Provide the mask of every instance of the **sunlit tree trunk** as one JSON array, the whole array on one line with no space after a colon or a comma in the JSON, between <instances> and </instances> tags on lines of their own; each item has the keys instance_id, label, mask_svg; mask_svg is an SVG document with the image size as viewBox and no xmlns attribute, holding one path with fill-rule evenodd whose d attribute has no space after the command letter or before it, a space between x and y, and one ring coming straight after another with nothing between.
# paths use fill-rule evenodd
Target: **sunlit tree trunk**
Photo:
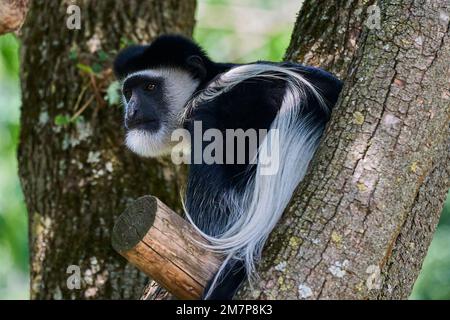
<instances>
[{"instance_id":1,"label":"sunlit tree trunk","mask_svg":"<svg viewBox=\"0 0 450 320\"><path fill-rule=\"evenodd\" d=\"M420 269L439 217L450 182L449 134L450 116L450 42L449 21L450 5L447 0L425 1L402 0L398 1L378 1L381 17L379 28L364 28L354 47L346 47L353 37L348 35L349 42L337 40L328 35L323 41L335 42L335 47L319 43L316 47L324 50L302 49L302 38L320 39L330 27L318 21L323 14L330 21L329 14L340 18L342 10L318 11L304 7L298 19L309 19L317 29L301 34L302 24L298 23L287 57L326 67L347 79L342 94L308 174L295 193L287 210L269 240L264 253L259 280L253 290L246 286L240 293L240 298L313 299L403 299L408 297ZM349 31L348 25L337 22L336 30Z\"/></svg>"},{"instance_id":2,"label":"sunlit tree trunk","mask_svg":"<svg viewBox=\"0 0 450 320\"><path fill-rule=\"evenodd\" d=\"M373 0L347 0L323 1L305 0L299 13L291 38L290 44L286 52L285 59L302 63L313 66L320 67L333 73L341 79L345 79L347 75L347 70L359 45L358 41L364 26L373 22L377 23L375 11L369 10L375 1Z\"/></svg>"},{"instance_id":3,"label":"sunlit tree trunk","mask_svg":"<svg viewBox=\"0 0 450 320\"><path fill-rule=\"evenodd\" d=\"M127 201L146 194L155 194L173 208L180 209L179 191L184 179L184 169L174 167L169 160L144 160L132 154L123 146L122 112L120 107L104 99L112 80L111 62L120 47L133 42L147 42L160 33L175 32L191 35L194 23L195 0L99 1L75 1L81 10L81 30L70 30L65 22L68 17L75 19L76 9L66 13L70 1L53 1L31 0L31 7L23 30L22 45L22 81L23 99L19 155L20 177L29 214L31 265L31 299L138 298L147 278L112 250L110 235L115 219L125 208ZM81 276L81 289L76 288L77 266ZM70 20L69 27L76 26L76 20ZM72 264L75 268L65 273Z\"/></svg>"}]
</instances>

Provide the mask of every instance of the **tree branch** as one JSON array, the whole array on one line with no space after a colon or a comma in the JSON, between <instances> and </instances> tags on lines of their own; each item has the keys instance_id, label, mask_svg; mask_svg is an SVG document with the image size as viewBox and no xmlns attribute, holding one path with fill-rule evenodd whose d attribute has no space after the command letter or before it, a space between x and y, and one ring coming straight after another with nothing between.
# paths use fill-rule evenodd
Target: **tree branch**
<instances>
[{"instance_id":1,"label":"tree branch","mask_svg":"<svg viewBox=\"0 0 450 320\"><path fill-rule=\"evenodd\" d=\"M212 278L219 268L222 259L215 254L203 248L200 243L206 244L205 240L197 233L193 226L186 221L156 198L151 196L144 196L132 203L118 219L113 230L112 239L112 244L115 249L130 262L161 285L178 299L199 299L201 296L208 281Z\"/></svg>"}]
</instances>

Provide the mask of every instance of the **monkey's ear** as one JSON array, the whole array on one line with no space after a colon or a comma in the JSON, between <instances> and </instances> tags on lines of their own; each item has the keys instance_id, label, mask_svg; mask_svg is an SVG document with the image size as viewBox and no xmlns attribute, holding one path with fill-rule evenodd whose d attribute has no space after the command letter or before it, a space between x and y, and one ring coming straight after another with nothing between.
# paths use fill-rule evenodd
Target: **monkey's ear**
<instances>
[{"instance_id":1,"label":"monkey's ear","mask_svg":"<svg viewBox=\"0 0 450 320\"><path fill-rule=\"evenodd\" d=\"M187 58L186 62L189 68L190 68L194 75L194 77L202 79L206 78L207 72L205 64L203 60L200 56L196 55L192 55Z\"/></svg>"}]
</instances>

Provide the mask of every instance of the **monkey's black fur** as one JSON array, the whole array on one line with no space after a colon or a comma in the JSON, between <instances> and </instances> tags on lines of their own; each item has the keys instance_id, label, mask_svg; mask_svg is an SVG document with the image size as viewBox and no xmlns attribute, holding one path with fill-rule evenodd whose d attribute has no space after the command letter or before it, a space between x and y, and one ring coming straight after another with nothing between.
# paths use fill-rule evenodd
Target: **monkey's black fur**
<instances>
[{"instance_id":1,"label":"monkey's black fur","mask_svg":"<svg viewBox=\"0 0 450 320\"><path fill-rule=\"evenodd\" d=\"M117 78L122 79L127 75L137 71L161 67L174 67L186 70L202 82L201 86L207 83L218 74L223 72L231 68L234 64L220 63L215 63L210 60L202 48L195 43L188 39L178 35L164 35L157 38L149 45L134 45L122 50L116 58L114 64L114 71Z\"/></svg>"},{"instance_id":2,"label":"monkey's black fur","mask_svg":"<svg viewBox=\"0 0 450 320\"><path fill-rule=\"evenodd\" d=\"M269 129L280 109L286 89L286 82L282 79L249 79L241 82L230 90L207 102L199 104L186 120L185 127L193 134L193 121L202 121L202 132L214 128L224 133L226 129ZM242 194L255 173L255 165L250 165L247 160L245 164L191 164L189 174L186 198L186 206L196 225L207 234L216 236L222 234L224 226L228 223L231 209L222 196L231 192ZM115 75L120 79L124 79L130 74L138 71L163 67L176 68L189 72L193 79L199 80L198 91L204 88L219 75L239 65L235 64L212 62L201 48L190 40L176 35L166 35L158 38L148 46L132 46L120 52L114 64ZM308 116L318 129L322 131L330 116L329 112L336 102L342 87L342 82L326 71L293 63L277 63L258 61L253 64L271 64L287 68L299 73L314 86L324 99L326 106L319 105L316 97L309 92L298 114L299 118ZM208 299L231 299L246 276L242 261L233 259L226 266L219 282ZM203 141L202 150L206 147ZM211 221L215 222L211 228Z\"/></svg>"}]
</instances>

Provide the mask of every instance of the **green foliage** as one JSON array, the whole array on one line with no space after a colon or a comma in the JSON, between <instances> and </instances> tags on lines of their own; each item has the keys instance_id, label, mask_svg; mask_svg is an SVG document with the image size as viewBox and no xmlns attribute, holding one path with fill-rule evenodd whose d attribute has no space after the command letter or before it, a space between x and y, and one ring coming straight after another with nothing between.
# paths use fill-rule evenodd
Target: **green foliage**
<instances>
[{"instance_id":1,"label":"green foliage","mask_svg":"<svg viewBox=\"0 0 450 320\"><path fill-rule=\"evenodd\" d=\"M279 1L275 0L239 0L241 1L233 0L199 0L202 2L210 4L228 6L233 3L236 4L244 6L254 7L268 9L275 9L278 4L279 6Z\"/></svg>"},{"instance_id":2,"label":"green foliage","mask_svg":"<svg viewBox=\"0 0 450 320\"><path fill-rule=\"evenodd\" d=\"M98 74L102 72L103 68L101 64L99 63L94 63L92 66L92 71L96 74Z\"/></svg>"},{"instance_id":3,"label":"green foliage","mask_svg":"<svg viewBox=\"0 0 450 320\"><path fill-rule=\"evenodd\" d=\"M81 63L79 63L76 65L79 70L86 73L90 74L94 74L95 73L92 67Z\"/></svg>"},{"instance_id":4,"label":"green foliage","mask_svg":"<svg viewBox=\"0 0 450 320\"><path fill-rule=\"evenodd\" d=\"M246 56L247 61L256 60L260 60L279 61L283 60L284 53L286 50L289 43L290 37L290 30L285 30L285 31L272 34L268 36L264 46L252 52L248 58Z\"/></svg>"},{"instance_id":5,"label":"green foliage","mask_svg":"<svg viewBox=\"0 0 450 320\"><path fill-rule=\"evenodd\" d=\"M136 44L134 41L124 36L122 38L121 36L120 43L120 48L118 49L122 49L128 46Z\"/></svg>"},{"instance_id":6,"label":"green foliage","mask_svg":"<svg viewBox=\"0 0 450 320\"><path fill-rule=\"evenodd\" d=\"M274 33L267 36L262 46L248 53L244 56L235 56L229 43L238 43L234 30L220 29L196 28L195 30L194 37L206 50L213 59L217 61L228 61L240 63L244 63L252 61L262 60L275 61L281 61L290 39L290 30L286 30L282 32Z\"/></svg>"},{"instance_id":7,"label":"green foliage","mask_svg":"<svg viewBox=\"0 0 450 320\"><path fill-rule=\"evenodd\" d=\"M120 103L120 94L119 89L120 91L120 85L118 81L114 81L109 85L105 98L110 106L115 105L119 105Z\"/></svg>"},{"instance_id":8,"label":"green foliage","mask_svg":"<svg viewBox=\"0 0 450 320\"><path fill-rule=\"evenodd\" d=\"M230 49L226 44L226 38L234 34L232 30L217 29L196 28L194 32L194 37L202 46L207 51L208 55L217 61L225 61L231 55Z\"/></svg>"},{"instance_id":9,"label":"green foliage","mask_svg":"<svg viewBox=\"0 0 450 320\"><path fill-rule=\"evenodd\" d=\"M16 147L18 142L19 128L20 89L19 78L19 44L15 37L11 35L0 36L0 178L0 298L28 298L28 240L26 211L17 173Z\"/></svg>"},{"instance_id":10,"label":"green foliage","mask_svg":"<svg viewBox=\"0 0 450 320\"><path fill-rule=\"evenodd\" d=\"M206 48L208 53L213 60L243 63L260 60L281 61L288 45L293 26L290 22L294 15L287 17L285 12L278 15L275 13L280 11L279 1L275 0L200 0L199 5L201 13L194 32L194 38ZM269 21L259 25L247 20L245 20L261 13L268 17ZM242 15L233 20L237 11L241 11ZM238 26L236 24L242 25L242 29ZM217 24L213 22L219 20ZM250 27L246 27L247 22Z\"/></svg>"},{"instance_id":11,"label":"green foliage","mask_svg":"<svg viewBox=\"0 0 450 320\"><path fill-rule=\"evenodd\" d=\"M105 65L109 63L109 59L110 57L107 52L106 52L102 50L97 53L96 59L89 65L82 63L81 62L76 64L76 67L81 71L90 75L98 75L105 69ZM69 53L69 58L73 61L78 61L78 54L76 50L72 49Z\"/></svg>"},{"instance_id":12,"label":"green foliage","mask_svg":"<svg viewBox=\"0 0 450 320\"><path fill-rule=\"evenodd\" d=\"M97 53L99 61L102 63L107 62L109 58L109 57L108 53L102 50L101 50Z\"/></svg>"},{"instance_id":13,"label":"green foliage","mask_svg":"<svg viewBox=\"0 0 450 320\"><path fill-rule=\"evenodd\" d=\"M450 299L450 215L450 194L449 192L447 199L439 224L434 236L426 258L423 264L421 273L415 284L411 299L441 299L446 300Z\"/></svg>"},{"instance_id":14,"label":"green foliage","mask_svg":"<svg viewBox=\"0 0 450 320\"><path fill-rule=\"evenodd\" d=\"M60 114L56 116L54 120L55 125L59 126L63 126L68 125L71 121L71 120L70 116L66 115L65 115Z\"/></svg>"},{"instance_id":15,"label":"green foliage","mask_svg":"<svg viewBox=\"0 0 450 320\"><path fill-rule=\"evenodd\" d=\"M19 48L18 42L14 36L10 35L0 36L0 78L8 78L17 79L19 72L19 57L17 53Z\"/></svg>"},{"instance_id":16,"label":"green foliage","mask_svg":"<svg viewBox=\"0 0 450 320\"><path fill-rule=\"evenodd\" d=\"M71 49L69 53L69 59L73 61L76 61L78 58L78 53L76 49Z\"/></svg>"}]
</instances>

